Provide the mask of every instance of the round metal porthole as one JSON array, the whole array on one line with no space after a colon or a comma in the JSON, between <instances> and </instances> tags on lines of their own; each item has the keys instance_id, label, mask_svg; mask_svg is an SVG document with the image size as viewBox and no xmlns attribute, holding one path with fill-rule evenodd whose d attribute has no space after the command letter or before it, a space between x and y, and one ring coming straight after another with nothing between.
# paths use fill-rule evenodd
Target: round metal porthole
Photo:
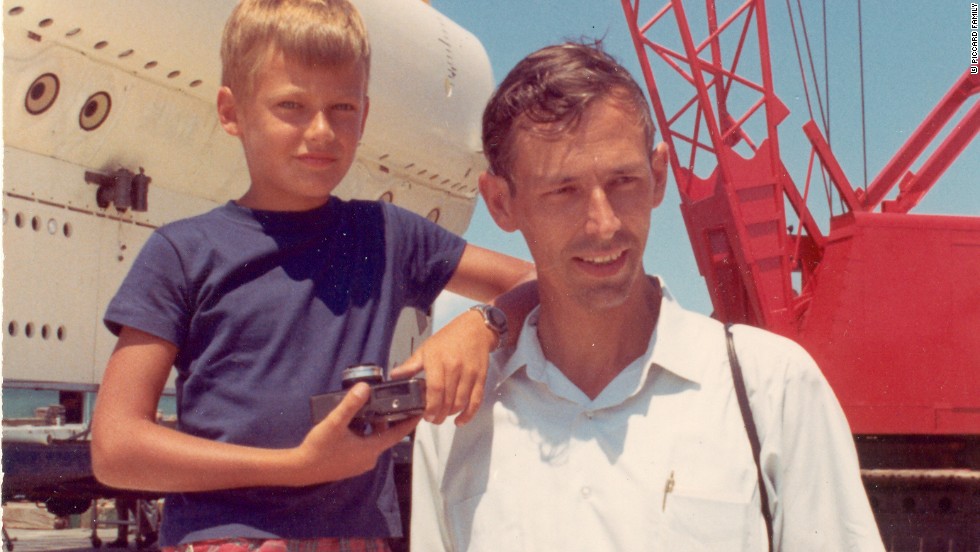
<instances>
[{"instance_id":1,"label":"round metal porthole","mask_svg":"<svg viewBox=\"0 0 980 552\"><path fill-rule=\"evenodd\" d=\"M440 216L441 212L438 207L433 209L425 216L428 220L434 223L438 223Z\"/></svg>"},{"instance_id":2,"label":"round metal porthole","mask_svg":"<svg viewBox=\"0 0 980 552\"><path fill-rule=\"evenodd\" d=\"M58 96L60 89L60 82L56 75L49 73L45 73L34 80L29 88L25 98L25 107L28 112L33 115L38 115L49 109L55 102Z\"/></svg>"},{"instance_id":3,"label":"round metal porthole","mask_svg":"<svg viewBox=\"0 0 980 552\"><path fill-rule=\"evenodd\" d=\"M86 131L91 131L97 129L107 119L111 109L111 99L108 93L104 92L99 92L89 97L84 104L79 116L79 123L82 129Z\"/></svg>"},{"instance_id":4,"label":"round metal porthole","mask_svg":"<svg viewBox=\"0 0 980 552\"><path fill-rule=\"evenodd\" d=\"M386 202L390 203L393 202L393 192L389 191L385 191L379 198L378 197L379 201Z\"/></svg>"}]
</instances>

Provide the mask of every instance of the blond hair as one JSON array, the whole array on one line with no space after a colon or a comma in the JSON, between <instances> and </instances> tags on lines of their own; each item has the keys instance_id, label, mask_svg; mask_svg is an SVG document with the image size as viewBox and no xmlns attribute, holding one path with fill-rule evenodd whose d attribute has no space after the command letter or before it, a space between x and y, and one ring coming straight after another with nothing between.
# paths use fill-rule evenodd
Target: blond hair
<instances>
[{"instance_id":1,"label":"blond hair","mask_svg":"<svg viewBox=\"0 0 980 552\"><path fill-rule=\"evenodd\" d=\"M257 75L269 55L277 51L308 66L338 66L356 63L362 64L367 77L370 66L370 46L365 25L356 8L347 0L241 0L230 15L223 32L221 49L222 69L222 85L228 87L237 95L249 95L253 92Z\"/></svg>"}]
</instances>

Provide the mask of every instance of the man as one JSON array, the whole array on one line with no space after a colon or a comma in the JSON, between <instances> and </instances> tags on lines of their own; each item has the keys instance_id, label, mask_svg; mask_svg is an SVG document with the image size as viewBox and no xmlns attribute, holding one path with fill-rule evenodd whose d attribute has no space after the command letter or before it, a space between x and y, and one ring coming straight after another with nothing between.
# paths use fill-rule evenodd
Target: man
<instances>
[{"instance_id":1,"label":"man","mask_svg":"<svg viewBox=\"0 0 980 552\"><path fill-rule=\"evenodd\" d=\"M643 93L627 71L596 47L566 44L541 49L521 61L504 80L485 110L483 139L491 170L480 179L481 192L495 221L505 231L522 231L537 267L540 307L528 317L514 349L496 353L489 373L484 403L470 425L460 428L420 425L416 440L412 542L417 550L684 550L766 550L769 546L755 464L737 404L722 323L681 308L658 278L646 276L642 262L652 210L663 200L668 154L663 144L654 147L654 129ZM775 550L883 550L859 476L857 458L847 423L831 390L812 359L793 342L753 327L736 327L734 338L761 444L761 463L772 519Z\"/></svg>"}]
</instances>

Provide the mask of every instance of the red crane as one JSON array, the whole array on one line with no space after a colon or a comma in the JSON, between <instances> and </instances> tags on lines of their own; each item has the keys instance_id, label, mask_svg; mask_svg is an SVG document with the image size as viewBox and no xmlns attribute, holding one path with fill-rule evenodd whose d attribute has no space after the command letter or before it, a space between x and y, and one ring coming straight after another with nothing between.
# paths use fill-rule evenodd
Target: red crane
<instances>
[{"instance_id":1,"label":"red crane","mask_svg":"<svg viewBox=\"0 0 980 552\"><path fill-rule=\"evenodd\" d=\"M805 185L797 187L783 163L800 164L801 159L783 160L777 127L789 113L774 91L765 4L762 0L733 3L701 0L695 9L678 0L649 8L640 0L621 0L659 127L670 149L670 164L681 196L681 209L695 256L718 319L761 326L799 341L818 362L841 401L855 437L883 535L937 535L980 543L980 414L980 217L924 215L909 213L980 130L980 75L963 74L866 189L855 189L848 180L819 125L812 119L801 128L811 146ZM812 180L821 178L844 212L830 215L824 231L808 204ZM951 525L925 523L903 529L884 525L920 512L924 515L947 513ZM966 112L941 141L942 129L964 108ZM916 173L909 169L921 160Z\"/></svg>"}]
</instances>

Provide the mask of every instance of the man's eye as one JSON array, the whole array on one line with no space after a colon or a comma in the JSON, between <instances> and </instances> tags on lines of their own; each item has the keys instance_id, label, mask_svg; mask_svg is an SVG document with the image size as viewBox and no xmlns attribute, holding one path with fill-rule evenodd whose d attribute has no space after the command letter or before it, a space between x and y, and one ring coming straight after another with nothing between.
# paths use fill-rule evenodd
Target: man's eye
<instances>
[{"instance_id":1,"label":"man's eye","mask_svg":"<svg viewBox=\"0 0 980 552\"><path fill-rule=\"evenodd\" d=\"M334 109L338 111L356 111L357 107L353 104L347 103L342 103L334 105Z\"/></svg>"},{"instance_id":2,"label":"man's eye","mask_svg":"<svg viewBox=\"0 0 980 552\"><path fill-rule=\"evenodd\" d=\"M283 101L278 104L279 108L290 110L300 109L303 106L299 103L294 101Z\"/></svg>"},{"instance_id":3,"label":"man's eye","mask_svg":"<svg viewBox=\"0 0 980 552\"><path fill-rule=\"evenodd\" d=\"M556 195L560 196L573 194L576 190L574 186L566 185L568 186L560 186L552 189L547 193L550 195Z\"/></svg>"}]
</instances>

